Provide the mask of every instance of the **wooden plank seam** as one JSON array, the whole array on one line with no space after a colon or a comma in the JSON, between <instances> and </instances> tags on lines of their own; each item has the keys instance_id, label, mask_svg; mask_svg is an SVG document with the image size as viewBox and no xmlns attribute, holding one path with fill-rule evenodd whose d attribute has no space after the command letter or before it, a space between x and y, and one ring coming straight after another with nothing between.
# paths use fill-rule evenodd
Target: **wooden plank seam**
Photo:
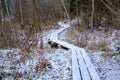
<instances>
[{"instance_id":1,"label":"wooden plank seam","mask_svg":"<svg viewBox=\"0 0 120 80\"><path fill-rule=\"evenodd\" d=\"M66 24L62 27L64 28L61 28L56 31L50 35L50 41L62 46L63 46L71 50L72 54L72 68L73 80L100 80L100 79L95 69L87 55L84 49L82 48L80 48L69 43L59 40L58 39L58 35L62 32L66 30L66 29L70 27L70 26ZM59 23L60 27L61 26L63 25Z\"/></svg>"}]
</instances>

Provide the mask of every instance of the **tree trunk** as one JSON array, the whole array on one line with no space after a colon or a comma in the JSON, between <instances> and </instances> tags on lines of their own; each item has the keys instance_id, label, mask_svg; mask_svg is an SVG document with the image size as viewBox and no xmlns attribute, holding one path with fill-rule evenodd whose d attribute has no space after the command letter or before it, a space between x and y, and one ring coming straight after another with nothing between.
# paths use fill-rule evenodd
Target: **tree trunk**
<instances>
[{"instance_id":1,"label":"tree trunk","mask_svg":"<svg viewBox=\"0 0 120 80\"><path fill-rule=\"evenodd\" d=\"M5 0L5 3L7 15L8 20L9 24L8 22L9 28L7 29L10 29L10 33L8 33L8 48L9 48L13 47L14 43L14 32L13 34L14 31L11 26L11 20L10 15L9 8L7 0ZM10 36L10 34L11 34L11 35Z\"/></svg>"},{"instance_id":2,"label":"tree trunk","mask_svg":"<svg viewBox=\"0 0 120 80\"><path fill-rule=\"evenodd\" d=\"M91 30L93 33L93 29L94 23L93 25L94 19L94 5L95 1L93 0L92 1L92 7L91 20Z\"/></svg>"},{"instance_id":3,"label":"tree trunk","mask_svg":"<svg viewBox=\"0 0 120 80\"><path fill-rule=\"evenodd\" d=\"M64 9L68 19L70 21L69 13L68 13L67 9L63 0L61 0L62 5Z\"/></svg>"},{"instance_id":4,"label":"tree trunk","mask_svg":"<svg viewBox=\"0 0 120 80\"><path fill-rule=\"evenodd\" d=\"M78 8L78 0L76 0L75 5L76 7L76 11L77 21L78 27L80 24L79 23L79 19Z\"/></svg>"},{"instance_id":5,"label":"tree trunk","mask_svg":"<svg viewBox=\"0 0 120 80\"><path fill-rule=\"evenodd\" d=\"M2 17L3 19L2 10L2 4L1 0L0 1L0 39L2 36Z\"/></svg>"},{"instance_id":6,"label":"tree trunk","mask_svg":"<svg viewBox=\"0 0 120 80\"><path fill-rule=\"evenodd\" d=\"M20 10L20 12L21 24L23 24L23 15L22 4L21 0L19 0Z\"/></svg>"},{"instance_id":7,"label":"tree trunk","mask_svg":"<svg viewBox=\"0 0 120 80\"><path fill-rule=\"evenodd\" d=\"M5 15L3 11L3 5L2 0L1 1L1 14L2 20L1 20L3 24L5 21Z\"/></svg>"},{"instance_id":8,"label":"tree trunk","mask_svg":"<svg viewBox=\"0 0 120 80\"><path fill-rule=\"evenodd\" d=\"M32 28L35 30L36 34L36 46L38 41L37 39L37 35L38 29L37 31L38 27L37 29L38 25L37 16L36 12L37 14L36 7L36 0L33 0L33 13L34 19Z\"/></svg>"}]
</instances>

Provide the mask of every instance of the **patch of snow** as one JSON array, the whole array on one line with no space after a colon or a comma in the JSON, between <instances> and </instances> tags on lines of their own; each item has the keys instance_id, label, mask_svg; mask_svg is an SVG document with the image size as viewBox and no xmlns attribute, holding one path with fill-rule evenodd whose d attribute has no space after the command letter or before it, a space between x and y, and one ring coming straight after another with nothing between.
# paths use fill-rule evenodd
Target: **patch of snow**
<instances>
[{"instance_id":1,"label":"patch of snow","mask_svg":"<svg viewBox=\"0 0 120 80\"><path fill-rule=\"evenodd\" d=\"M88 32L87 37L88 38L87 41L87 47L90 45L95 48L97 47L96 43L97 45L98 44L103 41L103 43L107 43L106 44L105 46L108 47L109 51L108 52L104 52L100 50L88 50L89 52L88 54L90 58L92 63L95 67L100 76L101 80L120 80L120 54L117 54L116 51L116 47L120 47L120 30L114 30L111 32L107 32L103 33L98 31L94 31L93 33ZM77 42L77 38L76 39L73 35L72 37L73 34L69 36L67 36L67 31L64 31L64 33L61 33L60 39L67 41L73 41L70 43L72 43L76 44ZM83 34L88 31L86 30L85 32L81 33L80 33L76 31L77 37L80 37L79 38L79 42L80 40L81 35L85 36L87 34ZM95 43L95 45L93 44L94 43ZM89 48L85 48L87 49Z\"/></svg>"},{"instance_id":2,"label":"patch of snow","mask_svg":"<svg viewBox=\"0 0 120 80\"><path fill-rule=\"evenodd\" d=\"M31 58L27 58L28 56L26 52L21 52L21 50L14 49L10 50L0 50L0 54L1 54L3 55L0 55L4 57L0 58L0 77L2 73L6 74L9 73L14 76L7 76L3 77L3 79L8 80L10 79L13 80L15 79L16 72L18 75L18 77L16 77L17 79L21 80L25 79L40 80L46 79L51 80L57 79L58 80L60 79L65 80L71 79L72 75L71 70L71 55L66 51L62 49L51 49L51 48L47 43L51 33L55 32L56 29L51 29L53 30L46 30L41 33L39 33L37 34L38 42L37 49L31 49L32 51L32 53L28 54L32 56ZM52 66L52 69L49 69L47 66L45 71L36 71L36 66L38 63L41 56L50 62ZM41 41L41 37L42 35L43 45L44 50L41 53L40 50ZM66 24L65 26L67 27L70 25ZM62 22L59 23L62 24ZM8 79L7 77L8 77L10 78ZM30 41L29 43L31 43ZM2 69L3 68L5 69Z\"/></svg>"},{"instance_id":3,"label":"patch of snow","mask_svg":"<svg viewBox=\"0 0 120 80\"><path fill-rule=\"evenodd\" d=\"M101 80L119 80L120 78L120 62L117 61L116 58L117 57L119 56L120 58L120 55L116 56L113 56L109 58L102 57L104 56L102 55L106 53L103 52L95 52L87 54L90 56L92 62L96 68L96 69L99 74L101 78Z\"/></svg>"},{"instance_id":4,"label":"patch of snow","mask_svg":"<svg viewBox=\"0 0 120 80\"><path fill-rule=\"evenodd\" d=\"M54 52L54 50L48 54L43 55L45 56L48 61L49 59L49 61L52 65L52 70L46 72L45 71L43 75L43 73L39 73L37 77L36 75L36 78L33 80L40 80L45 79L54 80L58 79L57 80L61 79L59 80L67 80L71 79L71 74L72 76L71 71L71 57L70 53L64 50L60 49L56 50Z\"/></svg>"}]
</instances>

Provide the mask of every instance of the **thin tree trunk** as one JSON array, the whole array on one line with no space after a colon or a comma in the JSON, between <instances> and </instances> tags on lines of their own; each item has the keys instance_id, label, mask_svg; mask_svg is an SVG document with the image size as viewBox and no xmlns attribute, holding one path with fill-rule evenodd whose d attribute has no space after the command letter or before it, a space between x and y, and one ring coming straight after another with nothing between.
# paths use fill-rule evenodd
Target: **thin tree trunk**
<instances>
[{"instance_id":1,"label":"thin tree trunk","mask_svg":"<svg viewBox=\"0 0 120 80\"><path fill-rule=\"evenodd\" d=\"M76 0L75 4L76 8L76 11L77 21L78 27L79 25L79 19L78 8L78 3L77 5L78 1L79 0Z\"/></svg>"},{"instance_id":2,"label":"thin tree trunk","mask_svg":"<svg viewBox=\"0 0 120 80\"><path fill-rule=\"evenodd\" d=\"M22 4L21 0L19 0L20 10L20 14L21 22L23 25L23 15Z\"/></svg>"},{"instance_id":3,"label":"thin tree trunk","mask_svg":"<svg viewBox=\"0 0 120 80\"><path fill-rule=\"evenodd\" d=\"M93 27L94 23L93 25L94 19L94 5L95 1L93 0L92 0L92 7L91 20L91 30L93 33Z\"/></svg>"},{"instance_id":4,"label":"thin tree trunk","mask_svg":"<svg viewBox=\"0 0 120 80\"><path fill-rule=\"evenodd\" d=\"M5 0L5 2L6 10L9 21L9 25L10 33L7 33L10 34L11 33L12 34L8 36L11 37L12 35L12 41L10 38L8 41L8 46L9 48L13 47L14 43L13 39L14 41L14 36L13 31L14 31L11 26L11 25L10 12L9 11L8 4L7 0Z\"/></svg>"},{"instance_id":5,"label":"thin tree trunk","mask_svg":"<svg viewBox=\"0 0 120 80\"><path fill-rule=\"evenodd\" d=\"M36 0L33 0L33 13L34 17L33 26L32 26L36 31L36 46L38 41L37 39L37 35L38 29L37 31L38 27L37 29L38 25L37 17L36 10Z\"/></svg>"},{"instance_id":6,"label":"thin tree trunk","mask_svg":"<svg viewBox=\"0 0 120 80\"><path fill-rule=\"evenodd\" d=\"M55 21L55 16L52 9L51 8L50 1L48 1L48 10L50 18L51 21Z\"/></svg>"},{"instance_id":7,"label":"thin tree trunk","mask_svg":"<svg viewBox=\"0 0 120 80\"><path fill-rule=\"evenodd\" d=\"M2 23L1 28L1 33L2 37L1 41L3 42L5 35L2 33L4 33L3 30L5 22L5 18L3 10L3 7L2 0L0 0L1 2L1 25ZM2 46L6 46L4 45L6 44L2 45Z\"/></svg>"},{"instance_id":8,"label":"thin tree trunk","mask_svg":"<svg viewBox=\"0 0 120 80\"><path fill-rule=\"evenodd\" d=\"M70 22L70 19L69 14L65 5L65 2L62 0L61 1L62 5L64 9L68 19Z\"/></svg>"},{"instance_id":9,"label":"thin tree trunk","mask_svg":"<svg viewBox=\"0 0 120 80\"><path fill-rule=\"evenodd\" d=\"M2 4L1 0L0 1L0 38L2 38L2 15L3 17L2 12Z\"/></svg>"},{"instance_id":10,"label":"thin tree trunk","mask_svg":"<svg viewBox=\"0 0 120 80\"><path fill-rule=\"evenodd\" d=\"M8 7L7 0L5 0L6 11L9 18L9 12Z\"/></svg>"},{"instance_id":11,"label":"thin tree trunk","mask_svg":"<svg viewBox=\"0 0 120 80\"><path fill-rule=\"evenodd\" d=\"M4 15L3 8L2 0L1 1L1 22L4 23L5 19Z\"/></svg>"},{"instance_id":12,"label":"thin tree trunk","mask_svg":"<svg viewBox=\"0 0 120 80\"><path fill-rule=\"evenodd\" d=\"M0 1L0 23L2 20L2 11L1 8L2 10L2 5L1 0Z\"/></svg>"}]
</instances>

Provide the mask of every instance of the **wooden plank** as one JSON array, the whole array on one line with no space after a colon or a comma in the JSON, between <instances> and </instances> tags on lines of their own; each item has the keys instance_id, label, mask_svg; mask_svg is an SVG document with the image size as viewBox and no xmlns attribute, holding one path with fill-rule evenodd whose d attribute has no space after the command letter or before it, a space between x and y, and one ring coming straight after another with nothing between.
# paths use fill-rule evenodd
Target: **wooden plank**
<instances>
[{"instance_id":1,"label":"wooden plank","mask_svg":"<svg viewBox=\"0 0 120 80\"><path fill-rule=\"evenodd\" d=\"M65 28L61 28L60 30L56 31L57 34L61 33L64 29L65 31Z\"/></svg>"},{"instance_id":2,"label":"wooden plank","mask_svg":"<svg viewBox=\"0 0 120 80\"><path fill-rule=\"evenodd\" d=\"M57 41L59 39L58 36L58 34L56 34Z\"/></svg>"},{"instance_id":3,"label":"wooden plank","mask_svg":"<svg viewBox=\"0 0 120 80\"><path fill-rule=\"evenodd\" d=\"M60 44L58 40L57 41L55 40L49 40L49 44L53 45L50 43L54 43L60 46L62 46L60 47L66 50L69 50L71 48L67 48L69 47L62 45L64 44Z\"/></svg>"},{"instance_id":4,"label":"wooden plank","mask_svg":"<svg viewBox=\"0 0 120 80\"><path fill-rule=\"evenodd\" d=\"M50 36L50 42L52 39L52 33Z\"/></svg>"},{"instance_id":5,"label":"wooden plank","mask_svg":"<svg viewBox=\"0 0 120 80\"><path fill-rule=\"evenodd\" d=\"M67 50L70 49L74 48L74 49L79 47L74 46L74 45L67 42L62 41L58 40L58 34L51 34L51 37L50 42L54 42L59 45L60 45Z\"/></svg>"},{"instance_id":6,"label":"wooden plank","mask_svg":"<svg viewBox=\"0 0 120 80\"><path fill-rule=\"evenodd\" d=\"M77 57L74 49L70 50L72 51L72 72L73 76L72 74L73 80L82 80L81 75L79 69L78 62L77 61Z\"/></svg>"},{"instance_id":7,"label":"wooden plank","mask_svg":"<svg viewBox=\"0 0 120 80\"><path fill-rule=\"evenodd\" d=\"M91 79L94 80L100 80L100 79L96 71L89 58L87 55L85 50L81 48L79 48L80 51L83 55L83 57L86 63L86 65L88 69L90 76L91 74Z\"/></svg>"},{"instance_id":8,"label":"wooden plank","mask_svg":"<svg viewBox=\"0 0 120 80\"><path fill-rule=\"evenodd\" d=\"M70 27L63 27L65 28L61 28L57 31L55 32L58 34L59 34L65 30L66 29Z\"/></svg>"},{"instance_id":9,"label":"wooden plank","mask_svg":"<svg viewBox=\"0 0 120 80\"><path fill-rule=\"evenodd\" d=\"M54 38L54 34L51 34L50 40L52 41Z\"/></svg>"},{"instance_id":10,"label":"wooden plank","mask_svg":"<svg viewBox=\"0 0 120 80\"><path fill-rule=\"evenodd\" d=\"M58 40L57 38L57 34L52 34L52 38L51 41L54 42Z\"/></svg>"},{"instance_id":11,"label":"wooden plank","mask_svg":"<svg viewBox=\"0 0 120 80\"><path fill-rule=\"evenodd\" d=\"M61 45L65 47L70 49L75 48L75 46L66 42L62 41L55 41L56 43Z\"/></svg>"},{"instance_id":12,"label":"wooden plank","mask_svg":"<svg viewBox=\"0 0 120 80\"><path fill-rule=\"evenodd\" d=\"M53 34L53 41L57 41L55 39L55 34Z\"/></svg>"},{"instance_id":13,"label":"wooden plank","mask_svg":"<svg viewBox=\"0 0 120 80\"><path fill-rule=\"evenodd\" d=\"M49 41L62 46L63 47L67 49L70 49L72 52L72 68L73 80L100 80L100 79L95 69L87 55L84 49L78 47L63 41L59 41L58 38L58 36L61 32L70 27L68 24L66 24L62 27L64 28L61 28L53 33L51 34L50 39ZM58 24L61 26L63 23Z\"/></svg>"},{"instance_id":14,"label":"wooden plank","mask_svg":"<svg viewBox=\"0 0 120 80\"><path fill-rule=\"evenodd\" d=\"M77 57L79 65L79 67L81 71L82 76L82 80L92 80L89 74L88 70L86 66L86 62L85 62L81 53L79 50L76 50Z\"/></svg>"},{"instance_id":15,"label":"wooden plank","mask_svg":"<svg viewBox=\"0 0 120 80\"><path fill-rule=\"evenodd\" d=\"M58 39L57 34L54 34L56 42Z\"/></svg>"}]
</instances>

